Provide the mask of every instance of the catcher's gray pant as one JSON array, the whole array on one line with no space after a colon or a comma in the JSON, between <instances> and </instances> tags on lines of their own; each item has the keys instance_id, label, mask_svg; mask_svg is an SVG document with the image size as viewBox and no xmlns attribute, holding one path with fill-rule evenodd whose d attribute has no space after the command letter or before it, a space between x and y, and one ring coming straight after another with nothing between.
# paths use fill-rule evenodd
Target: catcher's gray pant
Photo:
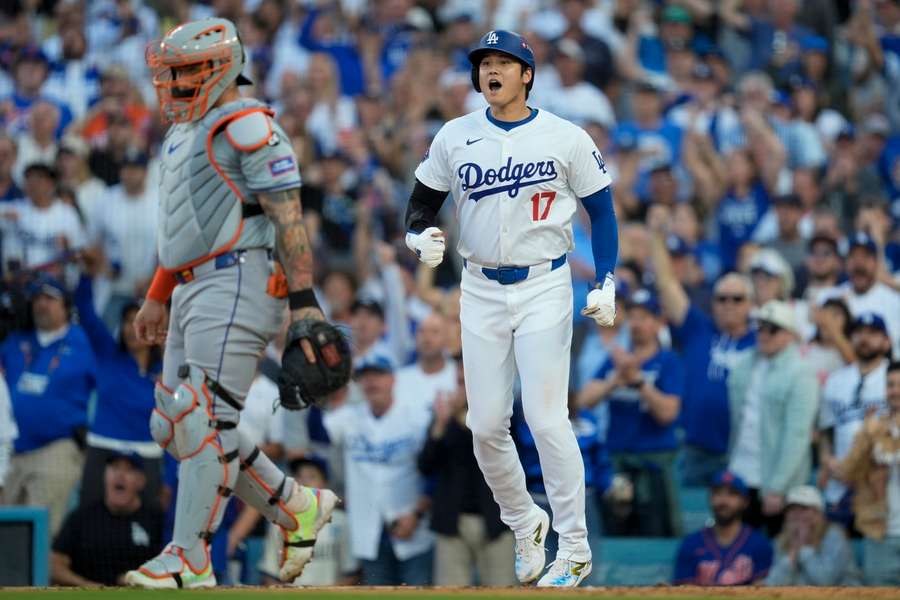
<instances>
[{"instance_id":1,"label":"catcher's gray pant","mask_svg":"<svg viewBox=\"0 0 900 600\"><path fill-rule=\"evenodd\" d=\"M211 261L194 268L194 280L176 287L173 296L164 359L162 384L156 390L156 408L151 419L151 431L155 439L180 461L173 541L193 567L206 563L206 541L219 526L228 498L232 492L272 521L288 529L296 529L296 521L284 505L294 488L294 483L236 429L243 402L256 372L258 361L268 341L279 329L284 312L284 301L266 294L270 263L266 250L247 250L234 266L215 270Z\"/></svg>"}]
</instances>

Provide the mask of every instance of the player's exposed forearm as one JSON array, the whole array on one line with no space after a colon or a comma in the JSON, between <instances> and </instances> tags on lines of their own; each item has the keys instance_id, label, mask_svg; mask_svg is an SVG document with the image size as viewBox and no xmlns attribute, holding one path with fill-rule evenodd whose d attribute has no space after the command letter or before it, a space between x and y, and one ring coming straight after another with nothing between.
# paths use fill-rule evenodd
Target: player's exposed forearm
<instances>
[{"instance_id":1,"label":"player's exposed forearm","mask_svg":"<svg viewBox=\"0 0 900 600\"><path fill-rule=\"evenodd\" d=\"M278 259L284 270L290 292L311 289L313 285L313 257L311 245L303 222L299 188L293 188L288 190L259 194L258 199L265 212L275 227L276 249Z\"/></svg>"},{"instance_id":2,"label":"player's exposed forearm","mask_svg":"<svg viewBox=\"0 0 900 600\"><path fill-rule=\"evenodd\" d=\"M432 189L417 180L409 201L407 208L405 223L408 231L419 233L423 230L437 225L437 216L448 193Z\"/></svg>"}]
</instances>

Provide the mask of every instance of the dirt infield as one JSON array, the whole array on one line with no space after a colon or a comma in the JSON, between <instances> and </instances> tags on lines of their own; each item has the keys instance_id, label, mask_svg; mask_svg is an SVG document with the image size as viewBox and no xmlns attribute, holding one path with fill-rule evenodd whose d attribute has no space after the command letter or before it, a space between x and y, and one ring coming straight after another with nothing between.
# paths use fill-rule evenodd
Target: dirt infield
<instances>
[{"instance_id":1,"label":"dirt infield","mask_svg":"<svg viewBox=\"0 0 900 600\"><path fill-rule=\"evenodd\" d=\"M518 597L527 599L573 597L584 598L601 598L621 600L666 600L670 598L684 600L817 600L825 598L870 599L900 599L900 588L814 588L810 587L782 588L753 587L749 588L710 588L657 586L640 588L580 588L576 590L550 591L534 588L390 588L386 587L306 588L271 587L267 588L223 588L174 592L140 590L120 588L83 589L63 588L0 588L0 599L55 600L87 600L97 598L109 600L147 600L151 598L172 598L174 594L211 599L213 595L223 597L227 600L267 599L272 600L410 600L417 598L429 600L450 600L463 597L467 600L493 600Z\"/></svg>"}]
</instances>

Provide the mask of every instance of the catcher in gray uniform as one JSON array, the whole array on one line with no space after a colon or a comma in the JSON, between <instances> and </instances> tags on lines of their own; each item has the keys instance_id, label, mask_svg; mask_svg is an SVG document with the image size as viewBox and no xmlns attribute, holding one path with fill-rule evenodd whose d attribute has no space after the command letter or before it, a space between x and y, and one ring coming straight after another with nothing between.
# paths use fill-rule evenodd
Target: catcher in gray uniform
<instances>
[{"instance_id":1,"label":"catcher in gray uniform","mask_svg":"<svg viewBox=\"0 0 900 600\"><path fill-rule=\"evenodd\" d=\"M150 424L154 439L180 461L173 540L160 555L125 575L127 584L155 588L215 586L207 542L218 527L230 494L234 494L282 528L284 541L280 576L287 582L297 577L311 557L316 534L329 519L338 499L334 492L301 487L239 433L236 426L260 356L271 337L278 331L287 297L292 319L279 383L282 404L294 409L313 403L345 384L349 376L349 350L345 341L324 318L312 291L312 254L302 220L299 170L290 142L266 105L238 94L245 54L233 23L216 18L182 24L148 47L147 55L164 118L173 123L161 146L161 187L158 238L159 265L150 292L135 321L139 337L151 343L165 342L163 374ZM171 298L171 315L165 305Z\"/></svg>"}]
</instances>

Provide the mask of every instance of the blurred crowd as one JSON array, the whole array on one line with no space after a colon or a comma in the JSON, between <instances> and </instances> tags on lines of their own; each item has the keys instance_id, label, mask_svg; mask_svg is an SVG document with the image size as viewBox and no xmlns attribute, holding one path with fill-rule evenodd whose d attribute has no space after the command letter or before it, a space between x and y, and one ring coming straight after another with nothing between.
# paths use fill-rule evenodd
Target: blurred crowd
<instances>
[{"instance_id":1,"label":"blurred crowd","mask_svg":"<svg viewBox=\"0 0 900 600\"><path fill-rule=\"evenodd\" d=\"M512 584L513 541L472 457L460 356L459 259L452 250L436 271L419 265L403 245L403 217L416 166L442 123L487 105L472 88L467 51L489 29L514 29L527 37L538 62L529 105L574 121L593 137L611 171L620 233L616 326L602 330L576 314L569 411L585 460L591 541L602 564L603 536L686 537L673 564L675 582L706 584L900 584L900 366L900 271L900 0L91 0L10 0L0 5L0 329L5 337L0 352L0 503L48 506L53 539L52 579L62 585L110 584L159 550L170 534L178 467L152 442L147 426L163 350L139 343L130 326L154 271L159 143L165 133L143 55L146 44L180 22L214 15L234 20L244 42L251 94L271 103L301 162L304 219L315 249L317 293L329 319L346 327L354 350L354 380L322 411L288 412L276 407L279 338L262 359L239 425L303 484L336 488L347 505L317 541L316 558L298 584ZM253 510L233 500L212 549L218 580L251 584L271 581L278 568L277 540ZM588 215L578 214L570 257L578 305L594 282ZM516 405L510 423L535 500L547 505L533 439ZM683 531L680 493L708 486L713 524L699 532ZM448 202L441 225L452 241L457 226ZM861 568L847 540L864 538Z\"/></svg>"}]
</instances>

